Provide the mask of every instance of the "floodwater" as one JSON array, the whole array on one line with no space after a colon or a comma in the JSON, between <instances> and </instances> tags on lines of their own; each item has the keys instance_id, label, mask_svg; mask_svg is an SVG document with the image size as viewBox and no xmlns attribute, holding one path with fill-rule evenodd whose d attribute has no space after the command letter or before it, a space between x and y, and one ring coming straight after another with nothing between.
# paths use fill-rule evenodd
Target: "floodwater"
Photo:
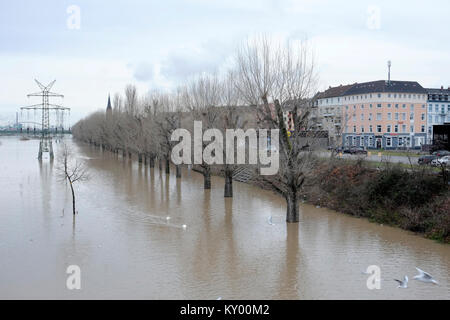
<instances>
[{"instance_id":1,"label":"floodwater","mask_svg":"<svg viewBox=\"0 0 450 320\"><path fill-rule=\"evenodd\" d=\"M301 219L299 224L286 225L284 221L285 205L283 199L276 195L242 183L234 183L234 199L223 199L223 178L212 178L213 190L204 192L202 175L185 168L181 180L140 164L65 138L79 158L87 162L91 180L76 185L78 212L74 225L71 210L71 196L68 186L58 181L55 175L55 165L44 159L41 164L37 161L38 140L20 141L18 137L0 137L0 299L26 298L99 299L237 299L450 299L450 247L407 232L308 205L300 205ZM372 264L381 268L380 290L368 290L366 283L369 276L361 273ZM81 270L81 290L67 290L68 265L78 265ZM440 284L434 285L411 280L416 273L415 266L431 273ZM409 288L399 290L393 278L403 278L405 274L410 277ZM54 147L57 154L61 144L56 143ZM273 224L268 223L271 215Z\"/></svg>"}]
</instances>

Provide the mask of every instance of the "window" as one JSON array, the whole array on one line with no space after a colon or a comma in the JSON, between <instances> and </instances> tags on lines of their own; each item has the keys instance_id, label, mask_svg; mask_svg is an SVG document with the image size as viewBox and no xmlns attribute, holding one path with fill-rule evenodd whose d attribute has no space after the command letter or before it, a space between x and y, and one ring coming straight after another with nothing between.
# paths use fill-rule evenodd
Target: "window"
<instances>
[{"instance_id":1,"label":"window","mask_svg":"<svg viewBox=\"0 0 450 320\"><path fill-rule=\"evenodd\" d=\"M367 120L371 121L372 119L372 113L369 113L369 119Z\"/></svg>"},{"instance_id":2,"label":"window","mask_svg":"<svg viewBox=\"0 0 450 320\"><path fill-rule=\"evenodd\" d=\"M411 108L410 106L411 111L414 111L414 104L411 104Z\"/></svg>"},{"instance_id":3,"label":"window","mask_svg":"<svg viewBox=\"0 0 450 320\"><path fill-rule=\"evenodd\" d=\"M414 127L412 124L410 127L410 132L413 133L414 131Z\"/></svg>"},{"instance_id":4,"label":"window","mask_svg":"<svg viewBox=\"0 0 450 320\"><path fill-rule=\"evenodd\" d=\"M345 106L346 110L348 110L348 106Z\"/></svg>"},{"instance_id":5,"label":"window","mask_svg":"<svg viewBox=\"0 0 450 320\"><path fill-rule=\"evenodd\" d=\"M423 112L421 115L421 120L424 121L425 119L425 115Z\"/></svg>"},{"instance_id":6,"label":"window","mask_svg":"<svg viewBox=\"0 0 450 320\"><path fill-rule=\"evenodd\" d=\"M429 112L432 112L433 110L432 104L430 104L429 107Z\"/></svg>"},{"instance_id":7,"label":"window","mask_svg":"<svg viewBox=\"0 0 450 320\"><path fill-rule=\"evenodd\" d=\"M435 108L435 112L438 113L439 111L439 107L436 103Z\"/></svg>"},{"instance_id":8,"label":"window","mask_svg":"<svg viewBox=\"0 0 450 320\"><path fill-rule=\"evenodd\" d=\"M395 108L398 109L399 108L399 104L395 104Z\"/></svg>"},{"instance_id":9,"label":"window","mask_svg":"<svg viewBox=\"0 0 450 320\"><path fill-rule=\"evenodd\" d=\"M377 113L377 118L375 119L379 121L382 120L382 114L381 113Z\"/></svg>"},{"instance_id":10,"label":"window","mask_svg":"<svg viewBox=\"0 0 450 320\"><path fill-rule=\"evenodd\" d=\"M421 132L424 133L425 131L425 127L423 124L421 127Z\"/></svg>"},{"instance_id":11,"label":"window","mask_svg":"<svg viewBox=\"0 0 450 320\"><path fill-rule=\"evenodd\" d=\"M402 120L406 120L406 113L402 113Z\"/></svg>"},{"instance_id":12,"label":"window","mask_svg":"<svg viewBox=\"0 0 450 320\"><path fill-rule=\"evenodd\" d=\"M434 122L438 123L439 121L439 116L437 115L435 115L435 121Z\"/></svg>"},{"instance_id":13,"label":"window","mask_svg":"<svg viewBox=\"0 0 450 320\"><path fill-rule=\"evenodd\" d=\"M356 126L353 126L353 132L356 133Z\"/></svg>"},{"instance_id":14,"label":"window","mask_svg":"<svg viewBox=\"0 0 450 320\"><path fill-rule=\"evenodd\" d=\"M433 121L432 115L428 115L428 122L430 123L434 122Z\"/></svg>"},{"instance_id":15,"label":"window","mask_svg":"<svg viewBox=\"0 0 450 320\"><path fill-rule=\"evenodd\" d=\"M381 108L383 106L381 104L377 104L377 108Z\"/></svg>"},{"instance_id":16,"label":"window","mask_svg":"<svg viewBox=\"0 0 450 320\"><path fill-rule=\"evenodd\" d=\"M364 133L364 126L361 126L361 132Z\"/></svg>"},{"instance_id":17,"label":"window","mask_svg":"<svg viewBox=\"0 0 450 320\"><path fill-rule=\"evenodd\" d=\"M371 103L369 107L371 110L373 107L373 105Z\"/></svg>"},{"instance_id":18,"label":"window","mask_svg":"<svg viewBox=\"0 0 450 320\"><path fill-rule=\"evenodd\" d=\"M377 132L380 133L382 132L382 126L381 125L377 125Z\"/></svg>"},{"instance_id":19,"label":"window","mask_svg":"<svg viewBox=\"0 0 450 320\"><path fill-rule=\"evenodd\" d=\"M387 130L386 130L389 134L391 131L391 125L387 125Z\"/></svg>"},{"instance_id":20,"label":"window","mask_svg":"<svg viewBox=\"0 0 450 320\"><path fill-rule=\"evenodd\" d=\"M402 125L402 133L406 133L406 125Z\"/></svg>"},{"instance_id":21,"label":"window","mask_svg":"<svg viewBox=\"0 0 450 320\"><path fill-rule=\"evenodd\" d=\"M379 92L378 94L378 98L381 98L381 94Z\"/></svg>"},{"instance_id":22,"label":"window","mask_svg":"<svg viewBox=\"0 0 450 320\"><path fill-rule=\"evenodd\" d=\"M404 110L406 108L406 104L403 104L402 107Z\"/></svg>"},{"instance_id":23,"label":"window","mask_svg":"<svg viewBox=\"0 0 450 320\"><path fill-rule=\"evenodd\" d=\"M372 133L373 131L373 126L371 125L369 125L369 132Z\"/></svg>"},{"instance_id":24,"label":"window","mask_svg":"<svg viewBox=\"0 0 450 320\"><path fill-rule=\"evenodd\" d=\"M388 108L391 108L391 104L388 104Z\"/></svg>"},{"instance_id":25,"label":"window","mask_svg":"<svg viewBox=\"0 0 450 320\"><path fill-rule=\"evenodd\" d=\"M356 105L355 106L354 104L353 109L356 110Z\"/></svg>"},{"instance_id":26,"label":"window","mask_svg":"<svg viewBox=\"0 0 450 320\"><path fill-rule=\"evenodd\" d=\"M361 114L361 119L363 122L364 118L364 114Z\"/></svg>"},{"instance_id":27,"label":"window","mask_svg":"<svg viewBox=\"0 0 450 320\"><path fill-rule=\"evenodd\" d=\"M392 145L392 138L388 137L386 139L386 145L387 147L391 147Z\"/></svg>"},{"instance_id":28,"label":"window","mask_svg":"<svg viewBox=\"0 0 450 320\"><path fill-rule=\"evenodd\" d=\"M352 117L353 121L356 121L356 115L354 113Z\"/></svg>"},{"instance_id":29,"label":"window","mask_svg":"<svg viewBox=\"0 0 450 320\"><path fill-rule=\"evenodd\" d=\"M387 117L388 120L392 120L392 115L393 114L389 113L388 112Z\"/></svg>"},{"instance_id":30,"label":"window","mask_svg":"<svg viewBox=\"0 0 450 320\"><path fill-rule=\"evenodd\" d=\"M399 113L395 113L395 120L399 120Z\"/></svg>"},{"instance_id":31,"label":"window","mask_svg":"<svg viewBox=\"0 0 450 320\"><path fill-rule=\"evenodd\" d=\"M414 120L414 114L412 111L410 114L410 120Z\"/></svg>"},{"instance_id":32,"label":"window","mask_svg":"<svg viewBox=\"0 0 450 320\"><path fill-rule=\"evenodd\" d=\"M394 132L397 133L398 133L398 125L394 125Z\"/></svg>"}]
</instances>

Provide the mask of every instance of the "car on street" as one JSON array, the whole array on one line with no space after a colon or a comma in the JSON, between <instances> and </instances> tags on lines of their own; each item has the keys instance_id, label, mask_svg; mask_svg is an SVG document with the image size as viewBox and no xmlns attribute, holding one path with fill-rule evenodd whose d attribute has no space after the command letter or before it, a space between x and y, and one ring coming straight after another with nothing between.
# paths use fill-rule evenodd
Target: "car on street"
<instances>
[{"instance_id":1,"label":"car on street","mask_svg":"<svg viewBox=\"0 0 450 320\"><path fill-rule=\"evenodd\" d=\"M450 155L450 151L444 150L439 150L432 153L432 155L434 155L438 157L442 157Z\"/></svg>"},{"instance_id":2,"label":"car on street","mask_svg":"<svg viewBox=\"0 0 450 320\"><path fill-rule=\"evenodd\" d=\"M427 165L431 164L432 161L438 158L437 156L433 155L424 155L426 156L421 156L418 160L418 164L421 165Z\"/></svg>"},{"instance_id":3,"label":"car on street","mask_svg":"<svg viewBox=\"0 0 450 320\"><path fill-rule=\"evenodd\" d=\"M364 148L360 147L352 147L343 150L343 153L352 154L363 154L367 155L367 151Z\"/></svg>"},{"instance_id":4,"label":"car on street","mask_svg":"<svg viewBox=\"0 0 450 320\"><path fill-rule=\"evenodd\" d=\"M444 166L449 166L450 164L450 155L448 155L446 156L432 160L431 165L434 166L439 166L443 165Z\"/></svg>"}]
</instances>

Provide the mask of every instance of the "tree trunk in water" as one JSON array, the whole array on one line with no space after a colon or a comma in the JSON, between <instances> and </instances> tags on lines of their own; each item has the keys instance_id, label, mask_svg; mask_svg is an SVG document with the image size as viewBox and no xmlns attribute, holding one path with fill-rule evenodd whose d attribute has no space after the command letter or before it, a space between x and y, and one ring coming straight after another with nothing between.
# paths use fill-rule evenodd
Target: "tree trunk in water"
<instances>
[{"instance_id":1,"label":"tree trunk in water","mask_svg":"<svg viewBox=\"0 0 450 320\"><path fill-rule=\"evenodd\" d=\"M211 178L210 169L208 166L206 169L205 167L203 172L204 180L204 189L211 189Z\"/></svg>"},{"instance_id":2,"label":"tree trunk in water","mask_svg":"<svg viewBox=\"0 0 450 320\"><path fill-rule=\"evenodd\" d=\"M181 178L181 167L180 165L176 165L176 178Z\"/></svg>"},{"instance_id":3,"label":"tree trunk in water","mask_svg":"<svg viewBox=\"0 0 450 320\"><path fill-rule=\"evenodd\" d=\"M287 207L287 212L286 221L289 223L295 223L299 222L299 205L298 198L296 194L297 193L290 193L286 195Z\"/></svg>"},{"instance_id":4,"label":"tree trunk in water","mask_svg":"<svg viewBox=\"0 0 450 320\"><path fill-rule=\"evenodd\" d=\"M150 164L150 168L154 168L155 157L154 156L150 156L150 160L149 158Z\"/></svg>"},{"instance_id":5,"label":"tree trunk in water","mask_svg":"<svg viewBox=\"0 0 450 320\"><path fill-rule=\"evenodd\" d=\"M72 183L70 181L70 185L72 194L72 198L73 202L72 200L73 208L73 215L77 214L76 213L75 197L75 195Z\"/></svg>"},{"instance_id":6,"label":"tree trunk in water","mask_svg":"<svg viewBox=\"0 0 450 320\"><path fill-rule=\"evenodd\" d=\"M142 163L142 154L140 153L138 153L138 162L141 163Z\"/></svg>"},{"instance_id":7,"label":"tree trunk in water","mask_svg":"<svg viewBox=\"0 0 450 320\"><path fill-rule=\"evenodd\" d=\"M142 156L144 157L144 165L147 166L147 159L148 159L147 155Z\"/></svg>"},{"instance_id":8,"label":"tree trunk in water","mask_svg":"<svg viewBox=\"0 0 450 320\"><path fill-rule=\"evenodd\" d=\"M233 197L233 188L232 183L233 181L231 172L227 170L225 170L225 179L224 196L225 198L229 198Z\"/></svg>"},{"instance_id":9,"label":"tree trunk in water","mask_svg":"<svg viewBox=\"0 0 450 320\"><path fill-rule=\"evenodd\" d=\"M122 153L123 158L126 158L126 152L124 149Z\"/></svg>"},{"instance_id":10,"label":"tree trunk in water","mask_svg":"<svg viewBox=\"0 0 450 320\"><path fill-rule=\"evenodd\" d=\"M165 163L165 172L166 174L170 174L170 163L169 159L166 158Z\"/></svg>"}]
</instances>

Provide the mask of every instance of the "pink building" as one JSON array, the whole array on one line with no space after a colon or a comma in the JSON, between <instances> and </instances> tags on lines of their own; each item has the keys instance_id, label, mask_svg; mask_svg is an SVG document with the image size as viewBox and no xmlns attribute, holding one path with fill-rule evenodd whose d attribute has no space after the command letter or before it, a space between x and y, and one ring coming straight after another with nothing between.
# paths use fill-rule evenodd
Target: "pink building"
<instances>
[{"instance_id":1,"label":"pink building","mask_svg":"<svg viewBox=\"0 0 450 320\"><path fill-rule=\"evenodd\" d=\"M354 84L339 97L342 104L342 141L345 146L356 146L368 148L384 148L388 149L403 148L419 148L426 140L427 114L427 92L419 83L406 81L387 81L382 80L366 83Z\"/></svg>"}]
</instances>

